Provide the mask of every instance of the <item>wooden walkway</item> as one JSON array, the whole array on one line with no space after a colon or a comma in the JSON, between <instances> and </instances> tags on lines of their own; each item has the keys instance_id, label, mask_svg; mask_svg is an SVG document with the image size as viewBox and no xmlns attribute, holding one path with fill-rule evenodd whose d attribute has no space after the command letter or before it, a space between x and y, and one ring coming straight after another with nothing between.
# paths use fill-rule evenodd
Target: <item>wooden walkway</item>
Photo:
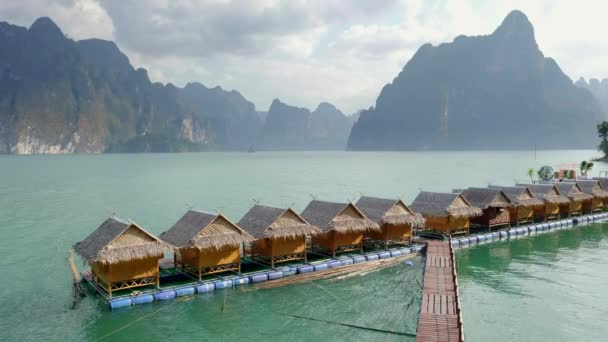
<instances>
[{"instance_id":1,"label":"wooden walkway","mask_svg":"<svg viewBox=\"0 0 608 342\"><path fill-rule=\"evenodd\" d=\"M427 255L424 279L422 303L418 323L416 341L425 342L463 342L464 338L462 320L458 296L457 279L454 263L454 255L449 241L427 241Z\"/></svg>"}]
</instances>

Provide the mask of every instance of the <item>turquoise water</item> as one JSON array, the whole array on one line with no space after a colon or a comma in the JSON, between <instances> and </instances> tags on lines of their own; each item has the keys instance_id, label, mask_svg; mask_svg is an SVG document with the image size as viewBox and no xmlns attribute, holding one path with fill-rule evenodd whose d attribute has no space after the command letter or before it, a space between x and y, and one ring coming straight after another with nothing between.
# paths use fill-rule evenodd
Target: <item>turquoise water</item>
<instances>
[{"instance_id":1,"label":"turquoise water","mask_svg":"<svg viewBox=\"0 0 608 342\"><path fill-rule=\"evenodd\" d=\"M457 251L457 260L466 341L605 341L608 334L608 294L605 289L608 282L608 224L604 223L536 236L489 244Z\"/></svg>"},{"instance_id":2,"label":"turquoise water","mask_svg":"<svg viewBox=\"0 0 608 342\"><path fill-rule=\"evenodd\" d=\"M546 151L532 152L470 152L353 153L345 152L308 152L100 155L48 156L0 156L0 250L2 254L0 261L0 340L125 340L143 336L151 340L176 339L230 340L252 338L265 338L288 340L354 340L400 340L407 337L348 328L335 324L285 316L289 314L407 333L415 331L416 315L415 301L419 288L415 279L420 276L419 268L402 265L344 281L326 281L252 292L229 290L184 301L142 306L111 313L96 298L85 298L75 310L71 310L71 277L67 261L69 247L90 233L112 212L124 218L129 218L157 234L167 229L184 213L188 205L203 209L220 211L237 221L256 200L270 205L294 207L301 211L313 195L323 199L342 201L357 199L360 192L370 195L400 197L410 202L419 190L448 191L454 188L526 181L526 168L580 161L597 155L595 151ZM576 306L580 312L560 322L561 329L579 331L579 318L592 311L582 304L596 299L591 291L598 273L606 272L605 263L586 266L596 272L581 272L580 297L570 299L571 286L556 286L560 301L538 294L546 307L558 310ZM524 315L519 320L544 320L546 324L555 323L532 311L520 312L508 304L525 296L530 278L518 279L515 271L510 282L522 281L521 287L507 287L507 292L488 293L487 303L496 295L502 302L495 306L496 315ZM473 327L484 326L476 310L479 306L464 282L465 325ZM490 330L475 333L466 330L470 340L502 340ZM552 266L551 259L564 252L557 245L542 263ZM546 279L557 283L562 275L548 267ZM577 236L566 235L564 243L581 244ZM595 332L583 332L584 341L595 338ZM608 166L597 162L594 174ZM470 258L471 267L483 259Z\"/></svg>"}]
</instances>

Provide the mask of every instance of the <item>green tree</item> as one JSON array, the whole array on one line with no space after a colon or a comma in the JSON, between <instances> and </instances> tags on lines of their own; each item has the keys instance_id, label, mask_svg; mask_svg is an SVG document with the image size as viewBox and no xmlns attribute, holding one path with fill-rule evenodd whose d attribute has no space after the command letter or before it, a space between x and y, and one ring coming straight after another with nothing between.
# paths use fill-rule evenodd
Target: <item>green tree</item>
<instances>
[{"instance_id":1,"label":"green tree","mask_svg":"<svg viewBox=\"0 0 608 342\"><path fill-rule=\"evenodd\" d=\"M603 122L597 125L598 136L602 139L600 144L597 149L603 152L605 157L608 157L608 121L603 121Z\"/></svg>"},{"instance_id":2,"label":"green tree","mask_svg":"<svg viewBox=\"0 0 608 342\"><path fill-rule=\"evenodd\" d=\"M532 184L534 184L534 178L535 170L533 168L529 168L527 173L530 178Z\"/></svg>"}]
</instances>

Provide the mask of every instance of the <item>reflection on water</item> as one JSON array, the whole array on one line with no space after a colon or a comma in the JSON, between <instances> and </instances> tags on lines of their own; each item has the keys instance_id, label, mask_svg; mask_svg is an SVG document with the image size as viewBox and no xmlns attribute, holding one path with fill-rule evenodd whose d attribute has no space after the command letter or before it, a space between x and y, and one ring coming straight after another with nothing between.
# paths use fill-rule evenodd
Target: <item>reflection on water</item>
<instances>
[{"instance_id":1,"label":"reflection on water","mask_svg":"<svg viewBox=\"0 0 608 342\"><path fill-rule=\"evenodd\" d=\"M502 241L459 250L457 254L460 290L465 324L465 334L468 341L603 341L608 333L608 327L605 323L608 312L608 293L605 286L608 282L608 224L597 224L507 241Z\"/></svg>"}]
</instances>

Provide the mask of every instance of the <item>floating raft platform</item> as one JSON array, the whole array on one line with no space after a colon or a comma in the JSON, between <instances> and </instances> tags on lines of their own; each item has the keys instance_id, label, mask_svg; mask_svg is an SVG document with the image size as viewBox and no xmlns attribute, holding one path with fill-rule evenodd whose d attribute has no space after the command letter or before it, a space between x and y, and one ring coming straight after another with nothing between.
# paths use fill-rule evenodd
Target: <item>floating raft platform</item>
<instances>
[{"instance_id":1,"label":"floating raft platform","mask_svg":"<svg viewBox=\"0 0 608 342\"><path fill-rule=\"evenodd\" d=\"M342 255L332 258L322 255L313 253L309 253L309 263L298 262L276 267L274 269L252 261L246 261L242 264L243 274L230 274L218 276L210 276L202 281L195 280L188 275L173 267L173 261L165 259L160 262L160 289L152 287L138 291L128 290L122 294L117 290L110 299L104 290L91 280L90 272L82 272L82 279L104 298L110 310L137 305L170 300L180 297L198 294L205 294L220 290L248 284L258 283L280 279L298 274L315 272L358 264L381 259L386 259L420 252L424 248L424 244L416 243L411 246L371 251L361 254L355 253L348 255Z\"/></svg>"}]
</instances>

